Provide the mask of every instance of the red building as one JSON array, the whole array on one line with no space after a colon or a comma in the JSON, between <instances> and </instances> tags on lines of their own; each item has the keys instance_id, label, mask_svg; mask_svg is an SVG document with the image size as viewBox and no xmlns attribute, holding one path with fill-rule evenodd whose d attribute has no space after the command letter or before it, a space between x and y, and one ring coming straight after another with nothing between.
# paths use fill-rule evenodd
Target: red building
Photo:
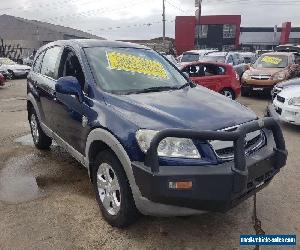
<instances>
[{"instance_id":1,"label":"red building","mask_svg":"<svg viewBox=\"0 0 300 250\"><path fill-rule=\"evenodd\" d=\"M224 49L233 49L239 47L240 27L241 23L241 15L220 15L216 16L202 16L200 19L200 25L195 16L180 16L176 17L175 32L175 43L178 55L185 51L190 50L196 48L217 48L221 50Z\"/></svg>"},{"instance_id":2,"label":"red building","mask_svg":"<svg viewBox=\"0 0 300 250\"><path fill-rule=\"evenodd\" d=\"M247 48L255 50L256 49L271 49L275 46L281 44L285 44L290 42L294 43L300 40L300 28L291 28L291 22L283 23L282 28L277 28L276 33L273 27L241 27L241 15L219 15L215 16L202 16L199 22L195 16L177 16L175 23L175 44L178 56L184 52L196 48L201 49L212 48L222 50L228 50L239 49L241 46Z\"/></svg>"}]
</instances>

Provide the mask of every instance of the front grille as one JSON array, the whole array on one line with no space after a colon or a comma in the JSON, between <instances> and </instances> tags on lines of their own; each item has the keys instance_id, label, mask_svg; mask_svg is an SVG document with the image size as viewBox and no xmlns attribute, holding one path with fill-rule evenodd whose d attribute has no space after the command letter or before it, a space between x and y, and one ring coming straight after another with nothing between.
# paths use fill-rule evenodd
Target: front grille
<instances>
[{"instance_id":1,"label":"front grille","mask_svg":"<svg viewBox=\"0 0 300 250\"><path fill-rule=\"evenodd\" d=\"M265 145L265 137L263 132L261 131L256 131L246 135L245 142L245 154L251 154L259 149ZM234 149L233 142L216 141L212 141L210 142L216 154L219 158L229 160L233 158L234 156ZM229 130L224 130L227 131Z\"/></svg>"},{"instance_id":2,"label":"front grille","mask_svg":"<svg viewBox=\"0 0 300 250\"><path fill-rule=\"evenodd\" d=\"M282 96L277 95L277 100L282 103L285 103L285 98L281 97Z\"/></svg>"},{"instance_id":3,"label":"front grille","mask_svg":"<svg viewBox=\"0 0 300 250\"><path fill-rule=\"evenodd\" d=\"M271 76L272 75L254 75L250 77L252 78L250 79L255 80L270 80Z\"/></svg>"}]
</instances>

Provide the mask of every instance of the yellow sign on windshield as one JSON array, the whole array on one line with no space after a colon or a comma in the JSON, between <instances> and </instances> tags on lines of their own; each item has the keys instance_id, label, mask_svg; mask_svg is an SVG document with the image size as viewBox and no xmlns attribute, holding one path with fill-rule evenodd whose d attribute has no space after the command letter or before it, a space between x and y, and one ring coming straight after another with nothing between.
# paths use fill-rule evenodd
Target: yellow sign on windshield
<instances>
[{"instance_id":1,"label":"yellow sign on windshield","mask_svg":"<svg viewBox=\"0 0 300 250\"><path fill-rule=\"evenodd\" d=\"M131 72L138 73L150 76L166 79L168 78L168 75L165 69L162 64L157 61L143 58L139 56L116 52L107 52L107 56L110 68L116 70Z\"/></svg>"},{"instance_id":2,"label":"yellow sign on windshield","mask_svg":"<svg viewBox=\"0 0 300 250\"><path fill-rule=\"evenodd\" d=\"M268 63L276 65L280 64L282 61L282 59L281 58L269 56L265 56L261 61L262 62Z\"/></svg>"}]
</instances>

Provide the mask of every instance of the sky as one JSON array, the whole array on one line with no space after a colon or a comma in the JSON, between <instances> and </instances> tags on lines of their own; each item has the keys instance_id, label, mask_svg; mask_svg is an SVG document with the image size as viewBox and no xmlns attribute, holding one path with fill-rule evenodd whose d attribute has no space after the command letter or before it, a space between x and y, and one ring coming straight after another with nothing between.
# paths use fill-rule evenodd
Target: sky
<instances>
[{"instance_id":1,"label":"sky","mask_svg":"<svg viewBox=\"0 0 300 250\"><path fill-rule=\"evenodd\" d=\"M42 0L0 0L0 14L8 14L30 19L43 21L66 26L86 31L99 36L115 40L120 39L127 40L149 39L162 36L162 0ZM291 21L293 26L300 26L300 0L284 0L286 1L275 0L203 0L202 15L242 15L242 26L251 27L273 27L277 25L281 26L282 22ZM195 14L195 0L166 0L166 35L174 38L175 34L175 16L189 16Z\"/></svg>"}]
</instances>

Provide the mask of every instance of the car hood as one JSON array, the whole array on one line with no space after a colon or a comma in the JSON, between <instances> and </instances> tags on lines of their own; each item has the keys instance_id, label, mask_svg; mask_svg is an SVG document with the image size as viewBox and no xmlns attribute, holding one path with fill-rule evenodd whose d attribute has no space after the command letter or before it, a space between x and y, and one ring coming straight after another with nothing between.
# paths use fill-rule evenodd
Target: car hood
<instances>
[{"instance_id":1,"label":"car hood","mask_svg":"<svg viewBox=\"0 0 300 250\"><path fill-rule=\"evenodd\" d=\"M151 93L137 94L117 96L118 95L110 95L106 98L107 104L117 110L117 112L135 124L140 128L152 129L181 128L201 130L217 130L238 125L258 118L253 112L244 106L217 93L200 86L195 88L187 88L180 90Z\"/></svg>"},{"instance_id":2,"label":"car hood","mask_svg":"<svg viewBox=\"0 0 300 250\"><path fill-rule=\"evenodd\" d=\"M284 88L292 86L296 86L299 85L300 87L300 78L297 78L293 79L279 83L275 86L279 88Z\"/></svg>"},{"instance_id":3,"label":"car hood","mask_svg":"<svg viewBox=\"0 0 300 250\"><path fill-rule=\"evenodd\" d=\"M252 68L247 72L251 75L275 75L273 74L286 70L283 68L258 68L260 69L256 68Z\"/></svg>"},{"instance_id":4,"label":"car hood","mask_svg":"<svg viewBox=\"0 0 300 250\"><path fill-rule=\"evenodd\" d=\"M280 96L285 98L286 99L290 99L294 97L300 97L300 84L299 86L295 86L289 87L285 89L279 94Z\"/></svg>"}]
</instances>

